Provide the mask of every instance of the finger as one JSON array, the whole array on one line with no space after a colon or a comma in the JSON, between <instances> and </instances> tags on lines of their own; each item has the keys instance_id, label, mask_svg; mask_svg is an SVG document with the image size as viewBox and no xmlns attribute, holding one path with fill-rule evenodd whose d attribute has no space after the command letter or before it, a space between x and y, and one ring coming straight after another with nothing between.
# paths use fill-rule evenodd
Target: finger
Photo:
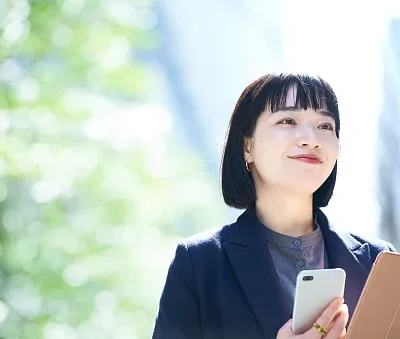
<instances>
[{"instance_id":1,"label":"finger","mask_svg":"<svg viewBox=\"0 0 400 339\"><path fill-rule=\"evenodd\" d=\"M292 332L292 319L290 319L282 326L278 332L277 337L277 339L286 338L284 339L290 338L295 335Z\"/></svg>"},{"instance_id":2,"label":"finger","mask_svg":"<svg viewBox=\"0 0 400 339\"><path fill-rule=\"evenodd\" d=\"M339 337L339 339L344 339L346 336L347 332L346 328L345 328Z\"/></svg>"},{"instance_id":3,"label":"finger","mask_svg":"<svg viewBox=\"0 0 400 339\"><path fill-rule=\"evenodd\" d=\"M317 320L318 324L325 327L327 329L337 314L344 302L343 298L337 298L328 306L322 314Z\"/></svg>"},{"instance_id":4,"label":"finger","mask_svg":"<svg viewBox=\"0 0 400 339\"><path fill-rule=\"evenodd\" d=\"M292 324L292 319L289 319L282 327L282 329L287 330L287 329L291 330Z\"/></svg>"},{"instance_id":5,"label":"finger","mask_svg":"<svg viewBox=\"0 0 400 339\"><path fill-rule=\"evenodd\" d=\"M321 316L317 319L316 323L321 326L322 326L327 329L331 326L330 325L338 312L340 308L343 304L343 298L336 298L324 311ZM321 335L315 328L311 328L308 332L306 332L310 337L311 338L319 338L322 336Z\"/></svg>"},{"instance_id":6,"label":"finger","mask_svg":"<svg viewBox=\"0 0 400 339\"><path fill-rule=\"evenodd\" d=\"M344 324L346 330L347 323L348 325L349 317L349 313L348 306L345 304L344 303L345 308L344 313L345 311L345 322Z\"/></svg>"},{"instance_id":7,"label":"finger","mask_svg":"<svg viewBox=\"0 0 400 339\"><path fill-rule=\"evenodd\" d=\"M344 339L347 333L346 329L342 330L344 331L339 335L340 336L336 338L340 339ZM327 337L323 338L326 339L326 338Z\"/></svg>"},{"instance_id":8,"label":"finger","mask_svg":"<svg viewBox=\"0 0 400 339\"><path fill-rule=\"evenodd\" d=\"M346 331L345 327L348 321L349 316L348 313L348 309L347 305L344 304L341 308L339 312L339 314L332 327L329 331L325 338L328 339L332 339L341 338L342 334Z\"/></svg>"},{"instance_id":9,"label":"finger","mask_svg":"<svg viewBox=\"0 0 400 339\"><path fill-rule=\"evenodd\" d=\"M340 306L339 310L336 314L330 325L328 329L329 331L332 328L336 321L339 316L340 316L341 312L341 311L346 313L348 318L348 308L346 304L344 304Z\"/></svg>"}]
</instances>

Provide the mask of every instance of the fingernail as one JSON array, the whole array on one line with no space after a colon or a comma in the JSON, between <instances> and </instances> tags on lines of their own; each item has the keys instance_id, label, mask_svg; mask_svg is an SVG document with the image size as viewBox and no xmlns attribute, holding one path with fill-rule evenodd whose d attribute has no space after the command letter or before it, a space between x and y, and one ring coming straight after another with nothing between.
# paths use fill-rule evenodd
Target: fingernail
<instances>
[{"instance_id":1,"label":"fingernail","mask_svg":"<svg viewBox=\"0 0 400 339\"><path fill-rule=\"evenodd\" d=\"M339 297L338 300L338 304L340 305L344 303L344 299L341 297Z\"/></svg>"}]
</instances>

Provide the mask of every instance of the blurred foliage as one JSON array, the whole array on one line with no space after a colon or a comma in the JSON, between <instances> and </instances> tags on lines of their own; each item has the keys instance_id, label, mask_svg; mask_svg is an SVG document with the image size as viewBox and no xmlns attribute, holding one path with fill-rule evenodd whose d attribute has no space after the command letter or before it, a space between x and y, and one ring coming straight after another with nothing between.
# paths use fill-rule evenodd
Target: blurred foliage
<instances>
[{"instance_id":1,"label":"blurred foliage","mask_svg":"<svg viewBox=\"0 0 400 339\"><path fill-rule=\"evenodd\" d=\"M189 150L172 130L175 122L163 103L166 91L162 72L157 67L156 51L158 47L157 16L148 0L7 0L0 3L0 241L0 338L58 339L145 338L150 336L157 308L159 295L177 239L210 226L210 221L218 225L222 220L218 193L198 156Z\"/></svg>"}]
</instances>

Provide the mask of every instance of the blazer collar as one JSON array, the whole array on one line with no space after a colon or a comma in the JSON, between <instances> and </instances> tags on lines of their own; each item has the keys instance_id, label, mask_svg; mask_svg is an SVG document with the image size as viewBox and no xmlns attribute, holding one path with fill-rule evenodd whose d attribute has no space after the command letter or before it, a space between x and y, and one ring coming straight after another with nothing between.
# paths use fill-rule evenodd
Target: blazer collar
<instances>
[{"instance_id":1,"label":"blazer collar","mask_svg":"<svg viewBox=\"0 0 400 339\"><path fill-rule=\"evenodd\" d=\"M330 268L341 268L345 270L346 274L346 284L344 297L345 301L349 308L349 314L351 318L368 276L373 264L368 243L362 244L348 233L335 231L330 225L328 219L322 211L318 209L317 217L323 232L325 246L328 256Z\"/></svg>"},{"instance_id":2,"label":"blazer collar","mask_svg":"<svg viewBox=\"0 0 400 339\"><path fill-rule=\"evenodd\" d=\"M263 235L263 227L256 214L255 209L252 205L238 218L237 222L226 228L222 235L222 243L236 276L263 331L266 338L275 337L280 327L291 317L289 305L285 305L279 279L267 244ZM343 268L347 274L345 294L345 301L348 305L350 316L352 315L357 302L372 265L370 257L368 244L361 244L348 234L340 234L331 229L329 222L324 213L319 208L316 212L317 220L324 236L325 245L329 261L330 268Z\"/></svg>"},{"instance_id":3,"label":"blazer collar","mask_svg":"<svg viewBox=\"0 0 400 339\"><path fill-rule=\"evenodd\" d=\"M260 222L253 207L248 209L238 218L237 222L229 227L226 233L222 235L222 243L237 278L252 309L259 323L266 338L275 338L279 329L290 317L289 308L284 304L282 299L283 295L273 261L264 236L262 227L265 227Z\"/></svg>"}]
</instances>

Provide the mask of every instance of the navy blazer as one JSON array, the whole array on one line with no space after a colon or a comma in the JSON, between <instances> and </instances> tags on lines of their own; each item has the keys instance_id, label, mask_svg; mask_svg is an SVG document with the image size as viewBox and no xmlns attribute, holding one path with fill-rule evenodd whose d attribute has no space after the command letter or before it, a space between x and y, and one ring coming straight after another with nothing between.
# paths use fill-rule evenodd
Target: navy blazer
<instances>
[{"instance_id":1,"label":"navy blazer","mask_svg":"<svg viewBox=\"0 0 400 339\"><path fill-rule=\"evenodd\" d=\"M290 307L282 302L282 289L267 244L261 234L260 222L253 208L249 208L238 218L237 222L215 231L204 232L181 241L177 248L175 256L171 264L161 298L153 335L153 339L275 339L278 331L291 317ZM316 210L317 219L323 233L330 268L343 268L347 273L345 293L344 297L351 317L370 271L378 253L383 250L396 251L391 244L378 240L370 242L349 233L338 233L331 228L327 218L321 210Z\"/></svg>"}]
</instances>

